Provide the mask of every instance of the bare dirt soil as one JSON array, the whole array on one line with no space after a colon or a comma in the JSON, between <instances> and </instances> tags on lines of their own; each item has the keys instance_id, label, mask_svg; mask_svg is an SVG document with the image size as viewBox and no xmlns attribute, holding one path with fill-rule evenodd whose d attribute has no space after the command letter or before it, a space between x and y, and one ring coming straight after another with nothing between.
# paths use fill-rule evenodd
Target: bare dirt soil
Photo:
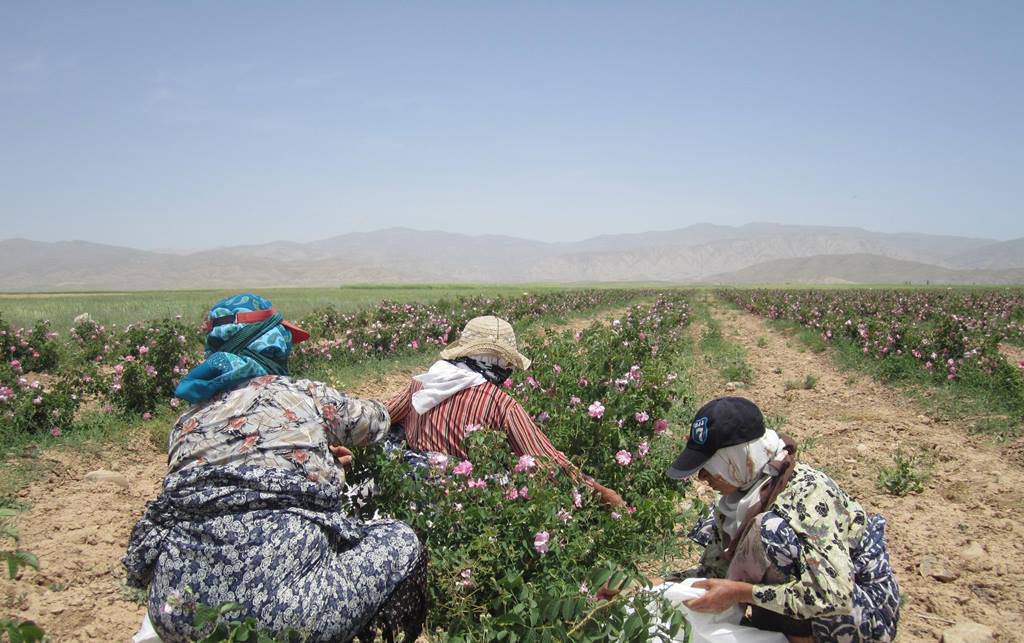
<instances>
[{"instance_id":1,"label":"bare dirt soil","mask_svg":"<svg viewBox=\"0 0 1024 643\"><path fill-rule=\"evenodd\" d=\"M826 353L816 354L804 349L797 339L776 333L762 319L722 306L714 311L727 338L745 347L754 376L748 386L724 386L718 394L744 395L755 401L768 417L784 417L783 431L789 433L801 447L800 458L829 474L870 511L881 513L888 522L888 538L893 566L904 595L899 632L899 641L936 641L952 624L970 620L993 628L998 641L1024 641L1024 600L1020 590L1024 581L1024 499L1018 491L1024 483L1024 471L980 435L971 435L965 427L927 415L897 391L862 376L838 369ZM897 497L878 489L879 467L891 467L897 449L908 455L920 454L929 464L933 475L920 493ZM818 378L812 389L792 388L794 382L803 382L808 374Z\"/></svg>"},{"instance_id":2,"label":"bare dirt soil","mask_svg":"<svg viewBox=\"0 0 1024 643\"><path fill-rule=\"evenodd\" d=\"M41 570L23 569L16 580L0 579L0 615L36 621L53 641L129 641L141 624L145 611L143 594L124 587L124 573L120 561L132 529L147 502L158 496L166 466L166 454L155 448L149 435L150 427L140 426L126 446L111 446L94 456L58 448L41 454L41 466L49 473L19 492L19 499L30 507L16 519L21 538L19 548L35 553L41 562ZM359 386L348 391L352 396L367 399L385 399L399 390L422 368L405 367L370 376ZM604 322L622 315L626 309L620 308L552 327L559 330L587 328L595 319ZM86 474L101 469L121 474L126 486L110 481L86 480Z\"/></svg>"}]
</instances>

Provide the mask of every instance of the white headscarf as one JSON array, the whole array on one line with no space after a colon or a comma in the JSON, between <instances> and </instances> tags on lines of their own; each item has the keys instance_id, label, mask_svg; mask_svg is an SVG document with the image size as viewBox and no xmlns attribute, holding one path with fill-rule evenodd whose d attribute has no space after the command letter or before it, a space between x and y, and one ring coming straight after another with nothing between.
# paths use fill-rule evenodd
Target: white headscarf
<instances>
[{"instance_id":1,"label":"white headscarf","mask_svg":"<svg viewBox=\"0 0 1024 643\"><path fill-rule=\"evenodd\" d=\"M488 380L465 364L454 364L445 360L439 360L433 364L427 372L412 378L422 383L422 388L412 395L412 405L417 414L425 414L448 398L465 389L482 384ZM473 358L484 364L494 364L501 367L507 367L508 363L503 358L487 355L474 355Z\"/></svg>"},{"instance_id":2,"label":"white headscarf","mask_svg":"<svg viewBox=\"0 0 1024 643\"><path fill-rule=\"evenodd\" d=\"M774 430L767 429L761 438L749 442L718 449L702 468L710 474L718 476L739 489L735 493L720 496L717 508L725 517L722 528L730 537L734 537L744 521L748 512L760 503L760 489L771 480L765 469L766 465L774 460L784 458L786 454L784 442Z\"/></svg>"}]
</instances>

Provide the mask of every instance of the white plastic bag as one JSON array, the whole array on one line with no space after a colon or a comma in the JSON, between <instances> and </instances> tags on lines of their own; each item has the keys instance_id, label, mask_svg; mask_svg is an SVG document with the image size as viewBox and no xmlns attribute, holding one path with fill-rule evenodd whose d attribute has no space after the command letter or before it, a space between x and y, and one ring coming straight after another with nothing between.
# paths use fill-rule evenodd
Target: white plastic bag
<instances>
[{"instance_id":1,"label":"white plastic bag","mask_svg":"<svg viewBox=\"0 0 1024 643\"><path fill-rule=\"evenodd\" d=\"M148 612L146 613L140 629L131 639L131 643L161 643L161 640L155 630L150 619Z\"/></svg>"},{"instance_id":2,"label":"white plastic bag","mask_svg":"<svg viewBox=\"0 0 1024 643\"><path fill-rule=\"evenodd\" d=\"M689 623L691 630L690 643L787 643L785 636L780 633L762 630L740 625L744 611L737 605L720 613L707 613L695 612L686 607L684 602L701 596L706 592L702 589L691 586L701 578L686 579L679 583L666 583L652 589L662 592L662 596L673 604L683 615ZM674 640L682 642L686 641L685 633L680 633Z\"/></svg>"}]
</instances>

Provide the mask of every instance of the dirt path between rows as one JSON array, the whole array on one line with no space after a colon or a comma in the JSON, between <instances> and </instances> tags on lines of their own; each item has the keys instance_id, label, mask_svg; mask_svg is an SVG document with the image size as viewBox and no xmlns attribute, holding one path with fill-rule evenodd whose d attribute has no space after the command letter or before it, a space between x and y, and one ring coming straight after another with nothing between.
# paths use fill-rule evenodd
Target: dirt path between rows
<instances>
[{"instance_id":1,"label":"dirt path between rows","mask_svg":"<svg viewBox=\"0 0 1024 643\"><path fill-rule=\"evenodd\" d=\"M1019 490L1024 487L1024 472L979 436L970 435L964 427L931 419L896 391L862 376L837 369L826 352L818 355L802 349L798 340L773 331L762 319L717 303L712 313L722 324L724 336L745 347L754 376L748 387L725 385L720 393L742 395L755 401L767 416L785 417L784 429L801 447L800 459L827 472L870 511L882 513L888 522L888 538L893 566L904 595L899 632L899 641L936 641L952 624L972 621L992 627L999 641L1023 641L1024 616L1024 524L1020 519L1024 505ZM922 493L898 497L881 492L876 485L879 467L890 466L897 448L908 454L926 453L932 462L933 475ZM803 382L807 374L818 377L814 388L786 390L786 383Z\"/></svg>"},{"instance_id":2,"label":"dirt path between rows","mask_svg":"<svg viewBox=\"0 0 1024 643\"><path fill-rule=\"evenodd\" d=\"M166 466L166 454L153 446L148 427L142 426L126 446L111 446L95 457L71 450L52 449L39 456L50 473L19 492L19 499L30 507L16 519L21 537L20 548L37 554L41 564L41 570L23 569L17 580L0 580L0 615L36 621L53 641L129 641L144 617L143 596L123 586L124 571L120 563L129 535L146 502L158 496ZM360 386L350 388L348 393L357 398L382 399L398 390L422 367L405 367L370 376ZM603 311L550 327L559 330L585 328L595 321L607 322L624 314L626 307ZM128 486L85 479L85 474L101 468L123 474Z\"/></svg>"}]
</instances>

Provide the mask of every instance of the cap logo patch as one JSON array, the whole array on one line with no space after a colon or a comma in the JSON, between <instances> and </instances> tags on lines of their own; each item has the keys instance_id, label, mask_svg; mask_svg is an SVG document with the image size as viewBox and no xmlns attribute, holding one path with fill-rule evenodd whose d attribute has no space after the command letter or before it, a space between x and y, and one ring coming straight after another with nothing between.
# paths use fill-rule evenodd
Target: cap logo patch
<instances>
[{"instance_id":1,"label":"cap logo patch","mask_svg":"<svg viewBox=\"0 0 1024 643\"><path fill-rule=\"evenodd\" d=\"M709 432L708 427L709 419L706 417L701 417L694 421L691 426L691 440L700 445L706 444Z\"/></svg>"}]
</instances>

